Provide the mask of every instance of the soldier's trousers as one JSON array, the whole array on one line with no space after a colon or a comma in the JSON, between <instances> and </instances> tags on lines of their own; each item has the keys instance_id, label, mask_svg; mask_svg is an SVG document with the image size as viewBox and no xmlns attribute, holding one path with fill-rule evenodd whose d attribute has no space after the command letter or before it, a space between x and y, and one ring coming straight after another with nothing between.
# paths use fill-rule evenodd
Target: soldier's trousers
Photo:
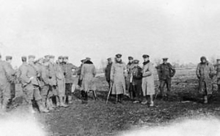
<instances>
[{"instance_id":1,"label":"soldier's trousers","mask_svg":"<svg viewBox=\"0 0 220 136\"><path fill-rule=\"evenodd\" d=\"M162 96L166 95L170 95L169 94L171 90L171 79L166 79L164 80L160 80L160 91ZM165 85L167 88L167 92L164 92Z\"/></svg>"},{"instance_id":2,"label":"soldier's trousers","mask_svg":"<svg viewBox=\"0 0 220 136\"><path fill-rule=\"evenodd\" d=\"M142 92L143 94L142 89L142 80L136 80L134 84L133 83L133 88L135 100L141 101L143 95Z\"/></svg>"},{"instance_id":3,"label":"soldier's trousers","mask_svg":"<svg viewBox=\"0 0 220 136\"><path fill-rule=\"evenodd\" d=\"M7 103L9 100L11 96L9 95L11 94L10 91L10 84L9 83L7 84L1 85L0 88L0 104Z\"/></svg>"},{"instance_id":4,"label":"soldier's trousers","mask_svg":"<svg viewBox=\"0 0 220 136\"><path fill-rule=\"evenodd\" d=\"M58 92L57 87L56 85L49 85L49 88L48 97L57 96L58 96Z\"/></svg>"},{"instance_id":5,"label":"soldier's trousers","mask_svg":"<svg viewBox=\"0 0 220 136\"><path fill-rule=\"evenodd\" d=\"M44 101L48 98L49 94L49 85L45 85L41 87L41 92L40 93L43 101Z\"/></svg>"},{"instance_id":6,"label":"soldier's trousers","mask_svg":"<svg viewBox=\"0 0 220 136\"><path fill-rule=\"evenodd\" d=\"M31 84L26 84L28 85L24 86L23 90L24 92L24 96L25 100L28 105L32 104L32 101L33 99L37 101L41 100L42 98L40 94L40 92L39 87Z\"/></svg>"},{"instance_id":7,"label":"soldier's trousers","mask_svg":"<svg viewBox=\"0 0 220 136\"><path fill-rule=\"evenodd\" d=\"M73 83L66 83L65 86L65 95L71 95L72 89L72 87Z\"/></svg>"},{"instance_id":8,"label":"soldier's trousers","mask_svg":"<svg viewBox=\"0 0 220 136\"><path fill-rule=\"evenodd\" d=\"M58 91L58 96L60 97L64 97L65 95L65 80L63 79L59 80L57 80L58 88L57 87Z\"/></svg>"},{"instance_id":9,"label":"soldier's trousers","mask_svg":"<svg viewBox=\"0 0 220 136\"><path fill-rule=\"evenodd\" d=\"M13 100L11 99L15 98L16 93L15 95L15 93L16 89L15 91L16 87L15 89L15 83L11 83L10 86L11 93L10 91L11 95L10 99Z\"/></svg>"}]
</instances>

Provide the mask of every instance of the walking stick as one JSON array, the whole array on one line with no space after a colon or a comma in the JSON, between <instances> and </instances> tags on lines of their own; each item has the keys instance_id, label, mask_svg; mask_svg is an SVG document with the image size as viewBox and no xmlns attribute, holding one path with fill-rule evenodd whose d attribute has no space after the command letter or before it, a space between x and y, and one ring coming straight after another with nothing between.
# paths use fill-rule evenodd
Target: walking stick
<instances>
[{"instance_id":1,"label":"walking stick","mask_svg":"<svg viewBox=\"0 0 220 136\"><path fill-rule=\"evenodd\" d=\"M108 93L106 103L107 104L112 90L112 85L113 87L112 83L110 83L110 87Z\"/></svg>"}]
</instances>

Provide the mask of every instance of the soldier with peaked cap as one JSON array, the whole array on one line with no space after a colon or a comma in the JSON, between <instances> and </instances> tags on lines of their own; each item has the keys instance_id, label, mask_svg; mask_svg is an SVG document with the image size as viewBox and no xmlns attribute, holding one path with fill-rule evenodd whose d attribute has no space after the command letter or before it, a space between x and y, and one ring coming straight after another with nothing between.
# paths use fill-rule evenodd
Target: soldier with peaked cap
<instances>
[{"instance_id":1,"label":"soldier with peaked cap","mask_svg":"<svg viewBox=\"0 0 220 136\"><path fill-rule=\"evenodd\" d=\"M35 56L31 55L28 56L28 61L29 61L27 65L22 69L20 78L21 78L23 90L24 91L25 99L29 108L33 113L32 100L35 100L39 108L40 112L48 112L48 111L44 106L42 102L42 99L40 93L40 86L38 78L39 76L38 68L37 70L35 63L34 65Z\"/></svg>"},{"instance_id":2,"label":"soldier with peaked cap","mask_svg":"<svg viewBox=\"0 0 220 136\"><path fill-rule=\"evenodd\" d=\"M77 71L78 79L78 86L81 87L82 81L80 79L81 73L81 69L85 61L85 59L82 59L81 61L81 65L79 67ZM82 94L81 93L81 95L82 95Z\"/></svg>"},{"instance_id":3,"label":"soldier with peaked cap","mask_svg":"<svg viewBox=\"0 0 220 136\"><path fill-rule=\"evenodd\" d=\"M59 56L58 59L56 66L56 72L55 70L56 75L56 79L58 92L59 102L59 106L63 107L67 107L67 106L64 101L66 100L65 91L65 81L64 72L62 68L63 57L61 56Z\"/></svg>"},{"instance_id":4,"label":"soldier with peaked cap","mask_svg":"<svg viewBox=\"0 0 220 136\"><path fill-rule=\"evenodd\" d=\"M131 99L133 99L134 95L132 83L132 70L134 66L133 61L133 57L129 56L128 59L129 63L128 61L127 67L127 71L126 84L126 89L128 92Z\"/></svg>"},{"instance_id":5,"label":"soldier with peaked cap","mask_svg":"<svg viewBox=\"0 0 220 136\"><path fill-rule=\"evenodd\" d=\"M126 94L126 85L125 81L127 74L127 70L126 65L124 62L123 63L121 58L123 56L120 54L116 54L115 62L112 64L111 71L111 82L113 83L112 90L112 94L117 96L118 94L118 102L120 102L121 103L123 98L123 94Z\"/></svg>"},{"instance_id":6,"label":"soldier with peaked cap","mask_svg":"<svg viewBox=\"0 0 220 136\"><path fill-rule=\"evenodd\" d=\"M201 62L198 65L196 70L196 74L199 80L199 93L203 95L205 105L207 102L208 104L208 95L211 95L212 93L212 81L213 77L215 74L214 68L212 64L207 61L206 57L202 56L200 59Z\"/></svg>"},{"instance_id":7,"label":"soldier with peaked cap","mask_svg":"<svg viewBox=\"0 0 220 136\"><path fill-rule=\"evenodd\" d=\"M141 103L143 104L147 104L148 103L146 96L149 95L150 97L150 106L154 106L153 96L155 93L154 78L154 69L153 65L150 61L149 59L149 55L145 55L147 54L143 55L144 63L143 61L142 77L143 77L142 80L142 87L143 95L145 100Z\"/></svg>"},{"instance_id":8,"label":"soldier with peaked cap","mask_svg":"<svg viewBox=\"0 0 220 136\"><path fill-rule=\"evenodd\" d=\"M163 58L163 63L158 66L157 69L159 77L160 83L160 91L163 98L163 99L167 100L171 91L171 81L173 76L175 75L176 71L174 67L169 63L167 62L168 58ZM164 88L166 84L167 90L167 92L164 92Z\"/></svg>"},{"instance_id":9,"label":"soldier with peaked cap","mask_svg":"<svg viewBox=\"0 0 220 136\"><path fill-rule=\"evenodd\" d=\"M107 59L108 63L105 69L105 76L107 83L108 81L109 87L110 89L110 76L112 64L112 60L113 59L109 58Z\"/></svg>"},{"instance_id":10,"label":"soldier with peaked cap","mask_svg":"<svg viewBox=\"0 0 220 136\"><path fill-rule=\"evenodd\" d=\"M135 96L134 99L135 99L133 103L137 103L142 101L142 69L139 65L139 60L134 60L133 62L134 66L131 71L132 76L132 80L131 83L132 81L133 90L135 95L133 96Z\"/></svg>"},{"instance_id":11,"label":"soldier with peaked cap","mask_svg":"<svg viewBox=\"0 0 220 136\"><path fill-rule=\"evenodd\" d=\"M10 98L10 84L13 80L12 76L14 72L6 62L1 60L1 54L0 57L0 112L5 112L6 110L6 108Z\"/></svg>"},{"instance_id":12,"label":"soldier with peaked cap","mask_svg":"<svg viewBox=\"0 0 220 136\"><path fill-rule=\"evenodd\" d=\"M11 103L15 96L15 86L16 76L16 72L13 68L11 64L12 60L12 56L6 56L6 61L8 65L11 70L12 72L13 70L12 77L11 82L12 80L10 87L11 92L9 93L11 93L11 97L9 101L11 102L9 103Z\"/></svg>"},{"instance_id":13,"label":"soldier with peaked cap","mask_svg":"<svg viewBox=\"0 0 220 136\"><path fill-rule=\"evenodd\" d=\"M63 66L65 78L65 87L66 85L65 92L66 98L68 99L68 103L72 103L72 95L71 90L72 92L72 86L74 81L73 76L73 69L74 71L78 68L76 66L71 63L68 62L69 59L68 56L65 56L63 60Z\"/></svg>"},{"instance_id":14,"label":"soldier with peaked cap","mask_svg":"<svg viewBox=\"0 0 220 136\"><path fill-rule=\"evenodd\" d=\"M96 70L94 65L90 58L87 57L82 66L81 70L81 74L80 79L82 80L82 84L81 88L82 92L82 96L84 100L84 101L81 102L86 103L87 103L88 97L88 93L89 91L93 91L93 94L96 98L94 90L95 92L96 90L96 86L94 82L94 79L96 74Z\"/></svg>"}]
</instances>

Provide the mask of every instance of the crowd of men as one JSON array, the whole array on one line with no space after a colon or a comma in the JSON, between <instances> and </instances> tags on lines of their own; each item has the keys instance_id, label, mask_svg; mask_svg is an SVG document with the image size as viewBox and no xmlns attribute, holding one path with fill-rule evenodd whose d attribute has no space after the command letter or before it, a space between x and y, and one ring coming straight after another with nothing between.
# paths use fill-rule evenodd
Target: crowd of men
<instances>
[{"instance_id":1,"label":"crowd of men","mask_svg":"<svg viewBox=\"0 0 220 136\"><path fill-rule=\"evenodd\" d=\"M110 58L107 59L108 63L105 69L105 76L112 94L116 95L116 102L122 102L122 98L123 94L129 94L129 96L133 101L133 103L149 104L149 106L154 106L155 85L154 84L154 68L152 63L150 62L149 55L143 55L143 65L141 68L139 65L139 61L130 56L128 58L128 64L123 63L121 58L122 56L121 54L117 54L114 61ZM199 94L201 94L203 98L203 103L208 103L209 94L210 96L213 91L213 86L216 80L218 85L218 90L220 90L220 59L217 59L217 64L213 66L204 56L200 58L201 62L197 65L196 74L199 80ZM171 89L171 81L176 72L175 68L168 62L168 58L163 58L163 63L155 67L159 78L159 97L160 95L164 101L169 100ZM150 96L148 102L146 96ZM164 90L166 85L166 91Z\"/></svg>"},{"instance_id":2,"label":"crowd of men","mask_svg":"<svg viewBox=\"0 0 220 136\"><path fill-rule=\"evenodd\" d=\"M55 63L55 56L47 55L43 58L35 60L35 55L29 55L28 57L24 56L21 58L22 64L17 70L13 69L11 64L12 58L11 56L6 56L6 61L0 60L0 109L3 114L6 110L9 102L12 101L15 96L15 84L21 84L21 86L25 103L30 111L34 113L33 104L37 105L39 112L48 112L53 110L58 107L67 107L72 101L71 89L72 89L73 80L72 73L73 75L73 70L77 70L78 68L72 64L68 62L68 56L62 57L61 55Z\"/></svg>"},{"instance_id":3,"label":"crowd of men","mask_svg":"<svg viewBox=\"0 0 220 136\"><path fill-rule=\"evenodd\" d=\"M74 81L73 77L74 71L78 76L78 86L80 87L82 103L88 103L88 94L91 90L95 99L97 97L95 92L97 88L95 83L96 69L90 58L83 59L80 67L77 67L68 62L68 56L60 56L56 62L55 60L55 56L51 55L47 55L42 58L36 60L35 56L31 55L21 57L22 65L16 70L13 69L11 64L12 60L12 56L6 56L6 61L2 60L1 55L0 56L0 111L5 112L9 103L11 103L15 97L15 84L21 84L24 101L30 111L34 113L33 104L37 105L39 112L48 112L60 107L68 107L68 104L72 104L72 86ZM110 58L107 59L108 63L105 69L105 76L109 86L110 93L115 96L116 103L122 103L125 95L130 97L134 104L135 103L147 104L150 106L154 106L155 85L154 83L155 79L154 75L155 68L150 61L150 56L145 54L143 56L143 66L140 68L139 60L132 58L134 57L129 56L127 66L122 60L122 54L116 54L114 61ZM212 94L213 86L213 80L217 80L219 91L220 89L220 59L217 60L217 64L213 66L212 64L207 61L206 57L201 57L201 62L197 65L196 74L199 80L199 90L203 97L204 103L208 103L208 96ZM163 63L157 66L156 67L159 79L159 86L160 94L163 100L169 100L171 89L171 80L176 72L175 68L168 62L168 58L163 58ZM164 90L166 85L166 91Z\"/></svg>"}]
</instances>

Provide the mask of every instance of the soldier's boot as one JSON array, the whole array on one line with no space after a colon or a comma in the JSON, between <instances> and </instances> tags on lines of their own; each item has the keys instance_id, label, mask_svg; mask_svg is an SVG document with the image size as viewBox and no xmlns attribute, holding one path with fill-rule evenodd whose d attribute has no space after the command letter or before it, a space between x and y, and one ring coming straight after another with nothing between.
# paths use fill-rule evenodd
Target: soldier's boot
<instances>
[{"instance_id":1,"label":"soldier's boot","mask_svg":"<svg viewBox=\"0 0 220 136\"><path fill-rule=\"evenodd\" d=\"M47 99L46 102L47 109L50 111L54 110L54 109L50 100L51 99Z\"/></svg>"},{"instance_id":2,"label":"soldier's boot","mask_svg":"<svg viewBox=\"0 0 220 136\"><path fill-rule=\"evenodd\" d=\"M2 113L5 113L7 109L7 106L9 101L7 100L3 100L2 107Z\"/></svg>"},{"instance_id":3,"label":"soldier's boot","mask_svg":"<svg viewBox=\"0 0 220 136\"><path fill-rule=\"evenodd\" d=\"M69 104L73 103L72 98L72 96L70 95L68 95L68 102Z\"/></svg>"},{"instance_id":4,"label":"soldier's boot","mask_svg":"<svg viewBox=\"0 0 220 136\"><path fill-rule=\"evenodd\" d=\"M64 97L60 97L60 105L61 107L65 107L65 108L69 106L67 105L66 105L64 101Z\"/></svg>"},{"instance_id":5,"label":"soldier's boot","mask_svg":"<svg viewBox=\"0 0 220 136\"><path fill-rule=\"evenodd\" d=\"M81 94L81 99L84 100L85 98L85 93L82 89Z\"/></svg>"},{"instance_id":6,"label":"soldier's boot","mask_svg":"<svg viewBox=\"0 0 220 136\"><path fill-rule=\"evenodd\" d=\"M40 112L43 113L48 113L50 111L46 109L46 106L45 108L41 100L38 100L37 102L39 109Z\"/></svg>"},{"instance_id":7,"label":"soldier's boot","mask_svg":"<svg viewBox=\"0 0 220 136\"><path fill-rule=\"evenodd\" d=\"M93 99L96 100L97 98L97 96L95 90L92 90L93 95Z\"/></svg>"},{"instance_id":8,"label":"soldier's boot","mask_svg":"<svg viewBox=\"0 0 220 136\"><path fill-rule=\"evenodd\" d=\"M55 104L53 102L52 98L49 98L49 102L50 106L54 109L56 108Z\"/></svg>"},{"instance_id":9,"label":"soldier's boot","mask_svg":"<svg viewBox=\"0 0 220 136\"><path fill-rule=\"evenodd\" d=\"M89 103L88 102L88 92L85 92L84 90L84 99L82 103L85 104Z\"/></svg>"},{"instance_id":10,"label":"soldier's boot","mask_svg":"<svg viewBox=\"0 0 220 136\"><path fill-rule=\"evenodd\" d=\"M61 102L60 97L56 96L56 107L60 107Z\"/></svg>"},{"instance_id":11,"label":"soldier's boot","mask_svg":"<svg viewBox=\"0 0 220 136\"><path fill-rule=\"evenodd\" d=\"M31 114L35 114L36 113L32 105L33 104L28 104L27 108L28 106L28 110Z\"/></svg>"}]
</instances>

